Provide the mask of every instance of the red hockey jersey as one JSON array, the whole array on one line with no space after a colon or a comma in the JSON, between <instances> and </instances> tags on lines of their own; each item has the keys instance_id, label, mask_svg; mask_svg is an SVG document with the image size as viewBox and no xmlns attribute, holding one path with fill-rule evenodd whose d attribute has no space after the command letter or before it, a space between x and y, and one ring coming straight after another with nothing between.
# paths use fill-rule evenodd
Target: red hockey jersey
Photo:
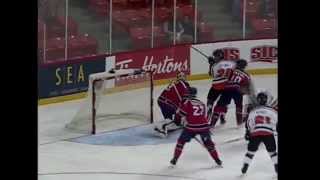
<instances>
[{"instance_id":1,"label":"red hockey jersey","mask_svg":"<svg viewBox=\"0 0 320 180\"><path fill-rule=\"evenodd\" d=\"M209 129L209 123L206 114L206 107L204 103L197 99L185 99L180 105L176 113L176 117L175 120L180 121L180 124L184 124L184 127L189 130L195 132L199 132L204 131Z\"/></svg>"},{"instance_id":2,"label":"red hockey jersey","mask_svg":"<svg viewBox=\"0 0 320 180\"><path fill-rule=\"evenodd\" d=\"M229 89L241 90L241 88L247 88L249 85L251 81L251 79L250 75L243 71L237 69L235 70L234 70L229 78L229 79L226 85L225 84L225 89L231 90Z\"/></svg>"},{"instance_id":3,"label":"red hockey jersey","mask_svg":"<svg viewBox=\"0 0 320 180\"><path fill-rule=\"evenodd\" d=\"M159 97L159 101L161 101L176 108L178 107L183 98L186 94L188 92L189 86L190 86L188 82L181 80L176 80L178 81L174 81L169 84L166 89L163 90Z\"/></svg>"}]
</instances>

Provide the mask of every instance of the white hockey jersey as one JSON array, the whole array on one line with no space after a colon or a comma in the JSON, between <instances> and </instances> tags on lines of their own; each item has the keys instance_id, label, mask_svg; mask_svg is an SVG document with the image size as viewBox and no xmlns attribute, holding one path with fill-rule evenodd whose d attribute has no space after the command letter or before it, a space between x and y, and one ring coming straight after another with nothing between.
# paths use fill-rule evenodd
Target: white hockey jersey
<instances>
[{"instance_id":1,"label":"white hockey jersey","mask_svg":"<svg viewBox=\"0 0 320 180\"><path fill-rule=\"evenodd\" d=\"M277 124L277 113L273 108L265 106L259 106L255 108L249 113L248 121L247 119L246 125L249 131L251 136L273 135L276 130Z\"/></svg>"},{"instance_id":2,"label":"white hockey jersey","mask_svg":"<svg viewBox=\"0 0 320 180\"><path fill-rule=\"evenodd\" d=\"M232 73L236 66L236 64L234 61L228 60L223 60L219 62L211 67L210 72L210 73L213 77L212 86L216 89L223 89L228 80L229 77Z\"/></svg>"}]
</instances>

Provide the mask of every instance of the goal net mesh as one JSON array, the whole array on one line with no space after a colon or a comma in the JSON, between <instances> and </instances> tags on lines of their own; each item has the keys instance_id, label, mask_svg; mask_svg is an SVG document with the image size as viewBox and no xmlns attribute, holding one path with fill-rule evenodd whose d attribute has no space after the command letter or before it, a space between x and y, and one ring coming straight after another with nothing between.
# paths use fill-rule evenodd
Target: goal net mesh
<instances>
[{"instance_id":1,"label":"goal net mesh","mask_svg":"<svg viewBox=\"0 0 320 180\"><path fill-rule=\"evenodd\" d=\"M75 115L71 122L66 125L67 128L80 133L92 133L108 131L126 128L139 125L151 123L153 119L152 104L152 94L153 88L152 73L134 69L127 69L125 70L118 70L113 73L107 72L91 74L89 77L89 86L87 95L80 108Z\"/></svg>"}]
</instances>

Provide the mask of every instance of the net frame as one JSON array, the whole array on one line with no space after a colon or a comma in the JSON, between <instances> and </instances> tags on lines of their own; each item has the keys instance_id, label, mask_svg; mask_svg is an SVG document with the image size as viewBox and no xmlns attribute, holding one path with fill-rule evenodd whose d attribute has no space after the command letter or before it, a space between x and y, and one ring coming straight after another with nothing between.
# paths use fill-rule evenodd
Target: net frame
<instances>
[{"instance_id":1,"label":"net frame","mask_svg":"<svg viewBox=\"0 0 320 180\"><path fill-rule=\"evenodd\" d=\"M100 73L96 73L98 76L94 78L93 78L92 82L91 101L91 110L92 114L91 121L92 121L91 134L96 134L96 121L97 115L96 100L97 102L96 95L96 91L95 84L101 81L105 81L114 79L119 78L127 77L129 76L140 75L144 73L147 74L149 74L150 80L149 78L150 92L150 122L148 123L152 123L154 122L153 111L154 113L153 106L153 102L154 86L153 71L145 71L141 69L129 69L127 70L132 70L132 72L122 73L117 74L117 72L116 71L112 69L113 70L115 75L113 76L109 75L111 74L106 74L106 76ZM111 71L112 70L108 71L111 72ZM91 83L91 81L88 82ZM93 73L93 75L92 78L94 75Z\"/></svg>"}]
</instances>

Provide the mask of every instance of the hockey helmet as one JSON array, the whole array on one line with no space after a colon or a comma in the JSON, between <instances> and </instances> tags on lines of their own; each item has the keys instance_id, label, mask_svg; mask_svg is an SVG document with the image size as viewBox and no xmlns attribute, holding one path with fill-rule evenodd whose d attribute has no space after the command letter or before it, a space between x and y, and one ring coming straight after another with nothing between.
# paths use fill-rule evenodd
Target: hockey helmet
<instances>
[{"instance_id":1,"label":"hockey helmet","mask_svg":"<svg viewBox=\"0 0 320 180\"><path fill-rule=\"evenodd\" d=\"M247 64L248 64L246 60L242 59L240 59L236 61L236 63L237 69L241 69L242 70L246 68Z\"/></svg>"},{"instance_id":2,"label":"hockey helmet","mask_svg":"<svg viewBox=\"0 0 320 180\"><path fill-rule=\"evenodd\" d=\"M215 49L217 50L213 51L213 56L219 60L225 59L224 58L224 51L221 49Z\"/></svg>"},{"instance_id":3,"label":"hockey helmet","mask_svg":"<svg viewBox=\"0 0 320 180\"><path fill-rule=\"evenodd\" d=\"M257 96L257 102L261 105L266 105L268 100L268 97L266 93L261 92L261 94L260 92Z\"/></svg>"},{"instance_id":4,"label":"hockey helmet","mask_svg":"<svg viewBox=\"0 0 320 180\"><path fill-rule=\"evenodd\" d=\"M186 80L186 76L184 72L178 71L176 77L177 80L181 80L185 81Z\"/></svg>"},{"instance_id":5,"label":"hockey helmet","mask_svg":"<svg viewBox=\"0 0 320 180\"><path fill-rule=\"evenodd\" d=\"M256 97L257 101L258 99L258 95L261 94L265 94L267 96L267 100L266 105L268 105L272 102L274 98L272 94L266 89L262 88L258 88L257 90ZM259 101L258 103L260 104Z\"/></svg>"}]
</instances>

